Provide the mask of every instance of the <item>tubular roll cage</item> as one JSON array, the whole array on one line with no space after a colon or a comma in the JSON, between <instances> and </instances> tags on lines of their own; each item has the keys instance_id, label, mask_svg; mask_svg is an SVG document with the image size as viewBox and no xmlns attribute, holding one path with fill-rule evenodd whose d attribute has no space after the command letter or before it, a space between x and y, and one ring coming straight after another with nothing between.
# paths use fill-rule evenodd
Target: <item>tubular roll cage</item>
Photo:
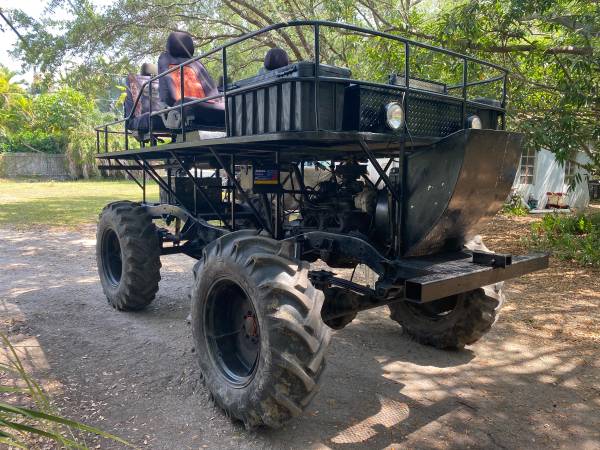
<instances>
[{"instance_id":1,"label":"tubular roll cage","mask_svg":"<svg viewBox=\"0 0 600 450\"><path fill-rule=\"evenodd\" d=\"M508 70L501 66L476 58L446 49L408 39L388 33L367 29L352 25L328 21L312 20L302 20L275 24L247 34L216 47L147 80L142 86L127 117L96 127L97 152L100 153L100 133L104 134L104 152L108 152L108 135L124 133L125 137L125 149L129 150L129 137L131 133L127 128L127 123L131 120L142 95L148 89L149 103L149 134L151 147L157 143L153 130L152 117L179 109L181 116L181 129L182 141L185 142L185 107L221 98L223 99L225 108L225 133L229 137L229 106L227 100L228 95L233 95L248 89L248 86L227 90L227 50L231 47L270 32L292 27L312 27L314 34L313 50L314 54L314 76L307 78L297 78L297 80L315 80L314 98L315 130L319 131L319 81L346 81L367 86L382 87L389 87L389 84L365 81L346 78L321 76L317 69L320 63L321 36L320 31L321 27L343 29L356 33L389 39L404 44L404 86L393 86L403 93L404 111L408 113L406 106L410 99L410 92L425 92L429 95L442 99L450 99L456 101L457 97L442 93L424 90L410 86L410 58L412 46L447 55L462 60L462 83L450 86L447 90L462 89L461 97L463 128L467 117L467 105L478 106L499 111L501 115L500 129L505 129L504 113L506 101ZM180 71L180 96L184 99L184 68L192 63L206 58L219 52L221 53L223 84L223 91L219 94L194 100L158 110L153 111L152 83L176 71ZM497 107L468 100L468 87L493 83L502 80L502 89L501 106ZM468 62L474 63L501 71L501 75L477 81L468 82ZM107 128L120 123L124 123L124 132L112 131ZM250 87L254 88L261 85L257 84ZM406 116L407 124L410 118ZM265 83L274 83L270 80Z\"/></svg>"}]
</instances>

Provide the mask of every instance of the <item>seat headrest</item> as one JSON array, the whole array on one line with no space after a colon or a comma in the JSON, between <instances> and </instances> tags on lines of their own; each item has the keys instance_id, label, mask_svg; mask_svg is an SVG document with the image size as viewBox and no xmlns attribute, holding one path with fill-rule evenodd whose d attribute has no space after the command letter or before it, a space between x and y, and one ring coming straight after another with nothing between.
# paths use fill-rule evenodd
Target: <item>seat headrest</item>
<instances>
[{"instance_id":1,"label":"seat headrest","mask_svg":"<svg viewBox=\"0 0 600 450\"><path fill-rule=\"evenodd\" d=\"M192 38L188 33L182 32L171 32L168 37L166 46L166 50L170 55L175 57L190 58L194 55L194 44Z\"/></svg>"},{"instance_id":2,"label":"seat headrest","mask_svg":"<svg viewBox=\"0 0 600 450\"><path fill-rule=\"evenodd\" d=\"M265 69L269 70L273 70L289 65L289 58L287 52L280 48L276 47L270 49L267 53L264 60L264 65Z\"/></svg>"},{"instance_id":3,"label":"seat headrest","mask_svg":"<svg viewBox=\"0 0 600 450\"><path fill-rule=\"evenodd\" d=\"M143 63L140 70L140 75L153 77L157 75L158 73L157 65L155 64L147 63Z\"/></svg>"},{"instance_id":4,"label":"seat headrest","mask_svg":"<svg viewBox=\"0 0 600 450\"><path fill-rule=\"evenodd\" d=\"M219 75L217 86L219 88L221 88L225 85L223 75ZM227 81L228 86L231 82L232 81L230 77L228 75L227 80Z\"/></svg>"}]
</instances>

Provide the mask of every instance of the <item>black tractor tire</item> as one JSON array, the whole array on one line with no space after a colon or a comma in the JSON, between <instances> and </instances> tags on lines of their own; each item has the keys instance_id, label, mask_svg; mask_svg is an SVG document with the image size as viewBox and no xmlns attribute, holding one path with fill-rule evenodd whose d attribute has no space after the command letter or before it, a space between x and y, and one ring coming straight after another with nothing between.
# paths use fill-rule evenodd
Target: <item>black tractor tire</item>
<instances>
[{"instance_id":1,"label":"black tractor tire","mask_svg":"<svg viewBox=\"0 0 600 450\"><path fill-rule=\"evenodd\" d=\"M423 304L410 303L405 301L389 304L390 317L401 325L405 333L420 343L442 349L459 349L476 342L489 331L498 319L500 310L504 301L503 282L483 287L466 293L449 297ZM476 237L465 245L466 250L490 251L482 242L480 235Z\"/></svg>"},{"instance_id":2,"label":"black tractor tire","mask_svg":"<svg viewBox=\"0 0 600 450\"><path fill-rule=\"evenodd\" d=\"M432 346L441 349L458 349L474 343L489 331L498 318L498 313L503 303L502 282L497 284L480 288L467 293L454 296L421 305L404 301L389 304L390 317L401 325L405 333L421 344Z\"/></svg>"},{"instance_id":3,"label":"black tractor tire","mask_svg":"<svg viewBox=\"0 0 600 450\"><path fill-rule=\"evenodd\" d=\"M203 257L194 268L195 280L191 296L192 327L196 353L204 382L216 404L229 416L243 422L248 429L263 426L278 428L292 418L301 414L318 391L325 366L325 355L330 339L330 330L320 318L324 297L322 292L314 288L308 278L308 263L291 258L291 248L284 243L259 235L254 231L245 230L231 233L205 247Z\"/></svg>"},{"instance_id":4,"label":"black tractor tire","mask_svg":"<svg viewBox=\"0 0 600 450\"><path fill-rule=\"evenodd\" d=\"M97 227L96 246L96 257L101 285L110 305L120 311L135 311L145 309L154 299L159 287L161 262L160 261L161 246L157 229L145 208L138 203L127 201L120 201L109 204L102 210Z\"/></svg>"}]
</instances>

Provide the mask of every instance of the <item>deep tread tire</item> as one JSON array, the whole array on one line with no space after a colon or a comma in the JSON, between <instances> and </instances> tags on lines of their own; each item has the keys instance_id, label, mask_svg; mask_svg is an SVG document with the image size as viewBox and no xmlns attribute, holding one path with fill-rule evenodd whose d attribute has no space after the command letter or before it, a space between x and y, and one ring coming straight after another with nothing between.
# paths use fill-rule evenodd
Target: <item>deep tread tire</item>
<instances>
[{"instance_id":1,"label":"deep tread tire","mask_svg":"<svg viewBox=\"0 0 600 450\"><path fill-rule=\"evenodd\" d=\"M159 286L161 265L160 258L160 243L158 233L151 216L147 212L140 204L128 201L120 201L108 204L101 212L97 229L96 252L97 264L102 287L110 305L121 311L134 311L141 310L148 306L154 299ZM107 272L102 249L103 242L111 232L115 233L119 242L121 253L122 269L120 278L116 283Z\"/></svg>"},{"instance_id":2,"label":"deep tread tire","mask_svg":"<svg viewBox=\"0 0 600 450\"><path fill-rule=\"evenodd\" d=\"M204 382L216 403L230 416L243 422L247 428L262 426L277 428L303 411L317 392L325 364L325 353L329 343L331 330L323 323L320 313L324 297L322 292L314 288L308 278L308 263L292 259L290 249L284 243L258 235L252 231L239 231L225 236L206 247L203 259L198 262L194 270L196 276L191 296L192 325L196 351ZM212 357L206 337L205 310L212 286L224 279L234 282L247 293L255 310L260 330L260 350L254 375L244 387L235 387L228 383L221 370Z\"/></svg>"},{"instance_id":3,"label":"deep tread tire","mask_svg":"<svg viewBox=\"0 0 600 450\"><path fill-rule=\"evenodd\" d=\"M419 307L405 302L393 303L389 305L390 317L401 325L405 333L420 343L442 349L457 349L474 343L490 330L498 319L500 310L504 301L503 282L483 287L457 296L456 304L452 310L443 316L433 318L428 314L420 311ZM466 249L488 251L482 241L480 235L476 237L465 245Z\"/></svg>"},{"instance_id":4,"label":"deep tread tire","mask_svg":"<svg viewBox=\"0 0 600 450\"><path fill-rule=\"evenodd\" d=\"M404 302L398 302L389 305L392 319L398 322L402 327L405 333L420 343L442 349L454 349L473 344L489 331L497 319L499 310L502 305L504 298L501 287L501 283L494 285L488 286L460 295L453 310L443 317L433 319L426 314L421 314L417 308Z\"/></svg>"}]
</instances>

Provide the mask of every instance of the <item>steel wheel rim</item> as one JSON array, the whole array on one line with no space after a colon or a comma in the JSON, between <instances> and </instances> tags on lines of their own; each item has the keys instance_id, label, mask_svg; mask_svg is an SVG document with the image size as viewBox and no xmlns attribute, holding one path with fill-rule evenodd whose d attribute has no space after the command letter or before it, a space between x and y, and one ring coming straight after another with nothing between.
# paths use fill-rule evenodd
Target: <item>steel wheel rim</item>
<instances>
[{"instance_id":1,"label":"steel wheel rim","mask_svg":"<svg viewBox=\"0 0 600 450\"><path fill-rule=\"evenodd\" d=\"M120 242L115 231L109 228L104 234L102 242L102 260L103 270L110 284L116 287L120 282L122 275L122 259Z\"/></svg>"},{"instance_id":2,"label":"steel wheel rim","mask_svg":"<svg viewBox=\"0 0 600 450\"><path fill-rule=\"evenodd\" d=\"M209 290L204 310L204 334L210 356L223 378L231 385L238 388L248 385L254 376L258 365L260 350L260 329L255 309L246 291L236 283L228 279L220 279L213 284Z\"/></svg>"}]
</instances>

